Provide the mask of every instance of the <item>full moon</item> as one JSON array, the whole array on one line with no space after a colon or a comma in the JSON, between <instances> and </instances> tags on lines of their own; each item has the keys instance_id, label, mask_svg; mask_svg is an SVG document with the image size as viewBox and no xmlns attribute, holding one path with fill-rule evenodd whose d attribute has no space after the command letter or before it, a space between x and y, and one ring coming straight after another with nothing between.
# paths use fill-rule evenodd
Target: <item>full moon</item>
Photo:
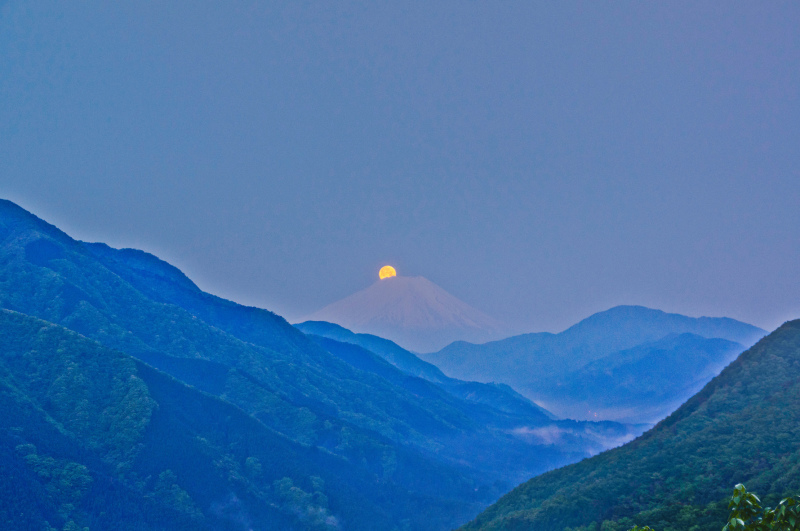
<instances>
[{"instance_id":1,"label":"full moon","mask_svg":"<svg viewBox=\"0 0 800 531\"><path fill-rule=\"evenodd\" d=\"M388 265L386 265L381 268L379 272L379 279L383 279L396 276L396 271L392 266Z\"/></svg>"}]
</instances>

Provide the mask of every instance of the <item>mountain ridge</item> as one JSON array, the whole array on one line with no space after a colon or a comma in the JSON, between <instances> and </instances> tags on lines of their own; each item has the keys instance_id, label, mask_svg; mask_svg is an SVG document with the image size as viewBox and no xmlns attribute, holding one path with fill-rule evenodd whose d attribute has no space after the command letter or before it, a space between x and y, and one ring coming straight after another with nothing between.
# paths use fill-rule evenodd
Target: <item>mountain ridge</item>
<instances>
[{"instance_id":1,"label":"mountain ridge","mask_svg":"<svg viewBox=\"0 0 800 531\"><path fill-rule=\"evenodd\" d=\"M616 353L660 340L671 334L690 333L708 339L726 339L740 344L739 353L766 334L762 329L728 318L693 318L638 306L618 306L591 316L559 333L530 333L482 344L456 342L435 353L419 355L422 359L434 364L449 376L467 380L504 382L525 396L559 416L590 418L590 411L598 411L600 407L583 408L585 416L578 416L580 409L567 403L568 396L560 404L552 401L561 386L568 385L573 375L583 367ZM689 396L677 395L669 399L679 404ZM643 418L633 419L627 421L644 422ZM698 370L705 371L704 367L698 365Z\"/></svg>"},{"instance_id":2,"label":"mountain ridge","mask_svg":"<svg viewBox=\"0 0 800 531\"><path fill-rule=\"evenodd\" d=\"M422 378L439 385L448 392L467 400L491 405L499 410L511 413L541 413L552 419L556 418L552 413L527 399L505 384L469 382L447 377L435 366L425 361L391 341L371 334L357 334L337 324L318 321L309 321L293 325L308 335L322 337L359 346L378 355L405 373Z\"/></svg>"},{"instance_id":3,"label":"mountain ridge","mask_svg":"<svg viewBox=\"0 0 800 531\"><path fill-rule=\"evenodd\" d=\"M719 338L707 338L689 333L669 335L657 341L645 343L632 348L615 352L585 365L579 369L564 376L560 384L548 389L540 387L538 391L544 403L558 402L561 397L567 396L574 404L562 404L562 412L594 409L600 418L611 418L632 422L646 422L652 424L665 417L679 406L731 362L745 349L741 344Z\"/></svg>"}]
</instances>

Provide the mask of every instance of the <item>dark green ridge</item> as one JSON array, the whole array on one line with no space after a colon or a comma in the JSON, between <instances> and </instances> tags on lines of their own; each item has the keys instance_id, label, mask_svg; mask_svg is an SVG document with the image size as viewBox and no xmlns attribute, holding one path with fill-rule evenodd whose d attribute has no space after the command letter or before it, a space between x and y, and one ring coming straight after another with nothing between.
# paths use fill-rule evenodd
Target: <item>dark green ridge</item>
<instances>
[{"instance_id":1,"label":"dark green ridge","mask_svg":"<svg viewBox=\"0 0 800 531\"><path fill-rule=\"evenodd\" d=\"M743 483L773 504L779 497L800 491L800 319L786 323L740 356L686 403L644 435L625 445L572 465L538 476L513 490L463 528L467 530L542 530L584 529L625 530L634 525L648 525L657 530L718 530L726 520L728 496L733 485Z\"/></svg>"}]
</instances>

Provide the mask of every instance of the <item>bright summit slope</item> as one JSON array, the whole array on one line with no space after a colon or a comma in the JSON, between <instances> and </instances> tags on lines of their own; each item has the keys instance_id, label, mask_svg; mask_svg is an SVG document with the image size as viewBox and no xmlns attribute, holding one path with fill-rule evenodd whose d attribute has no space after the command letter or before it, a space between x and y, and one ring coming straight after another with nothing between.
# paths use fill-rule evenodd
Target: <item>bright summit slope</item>
<instances>
[{"instance_id":1,"label":"bright summit slope","mask_svg":"<svg viewBox=\"0 0 800 531\"><path fill-rule=\"evenodd\" d=\"M432 352L458 340L482 342L501 337L503 328L500 323L457 298L424 277L410 277L394 276L377 281L369 287L331 304L304 318L303 321L325 321L338 324L357 333L372 334L392 340L406 348L418 352Z\"/></svg>"}]
</instances>

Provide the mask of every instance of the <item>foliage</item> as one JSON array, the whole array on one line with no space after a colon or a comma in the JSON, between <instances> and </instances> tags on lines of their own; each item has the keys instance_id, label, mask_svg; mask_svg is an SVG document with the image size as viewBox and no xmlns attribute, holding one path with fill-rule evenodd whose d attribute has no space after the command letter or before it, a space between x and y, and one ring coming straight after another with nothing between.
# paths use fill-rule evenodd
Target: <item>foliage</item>
<instances>
[{"instance_id":1,"label":"foliage","mask_svg":"<svg viewBox=\"0 0 800 531\"><path fill-rule=\"evenodd\" d=\"M302 488L295 486L291 478L285 477L273 482L273 489L281 503L294 512L310 529L319 530L330 530L338 527L338 520L328 512L328 498L322 491L324 487L324 481L318 477L312 477L311 482L314 493L305 492Z\"/></svg>"},{"instance_id":2,"label":"foliage","mask_svg":"<svg viewBox=\"0 0 800 531\"><path fill-rule=\"evenodd\" d=\"M23 444L16 447L17 452L25 461L39 476L45 485L48 492L59 507L59 513L66 518L74 511L76 505L82 500L93 480L87 467L78 463L70 461L37 454L36 447L32 444Z\"/></svg>"},{"instance_id":3,"label":"foliage","mask_svg":"<svg viewBox=\"0 0 800 531\"><path fill-rule=\"evenodd\" d=\"M743 484L736 484L728 506L730 513L727 522L721 531L800 531L800 504L796 498L788 497L781 500L775 508L762 507L760 499L754 493L748 492ZM640 527L636 524L628 531L654 531L648 526Z\"/></svg>"},{"instance_id":4,"label":"foliage","mask_svg":"<svg viewBox=\"0 0 800 531\"><path fill-rule=\"evenodd\" d=\"M87 444L101 453L106 461L124 470L130 467L139 449L138 445L150 420L155 405L141 379L137 377L134 360L117 353L105 354L101 346L69 333L58 327L40 322L36 323L22 315L4 311L0 319L4 349L0 362L12 373L25 376L14 380L15 385L19 391L36 400L49 415L66 429L84 438Z\"/></svg>"},{"instance_id":5,"label":"foliage","mask_svg":"<svg viewBox=\"0 0 800 531\"><path fill-rule=\"evenodd\" d=\"M800 505L795 497L784 498L774 508L762 507L761 501L755 494L748 492L743 484L736 484L729 506L731 512L727 524L723 527L723 531L795 531L800 530Z\"/></svg>"},{"instance_id":6,"label":"foliage","mask_svg":"<svg viewBox=\"0 0 800 531\"><path fill-rule=\"evenodd\" d=\"M167 469L159 474L152 496L156 501L177 512L185 514L194 521L199 521L203 519L203 515L187 492L178 485L178 478L171 470Z\"/></svg>"}]
</instances>

